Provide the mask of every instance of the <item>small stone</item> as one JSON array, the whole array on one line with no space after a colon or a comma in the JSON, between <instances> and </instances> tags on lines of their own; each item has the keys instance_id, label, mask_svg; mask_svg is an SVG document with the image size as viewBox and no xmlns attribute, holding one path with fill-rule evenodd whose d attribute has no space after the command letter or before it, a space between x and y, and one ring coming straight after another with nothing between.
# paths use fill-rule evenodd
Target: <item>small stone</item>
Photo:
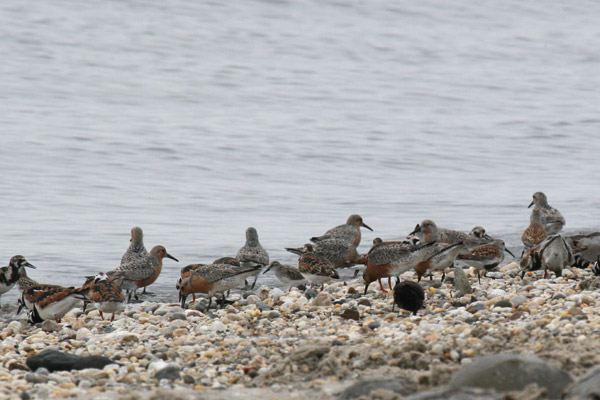
<instances>
[{"instance_id":1,"label":"small stone","mask_svg":"<svg viewBox=\"0 0 600 400\"><path fill-rule=\"evenodd\" d=\"M86 341L93 336L90 330L86 328L82 328L78 330L76 336L76 340L79 340Z\"/></svg>"},{"instance_id":2,"label":"small stone","mask_svg":"<svg viewBox=\"0 0 600 400\"><path fill-rule=\"evenodd\" d=\"M278 311L274 310L273 310L268 313L268 318L271 319L275 319L280 317L281 315Z\"/></svg>"},{"instance_id":3,"label":"small stone","mask_svg":"<svg viewBox=\"0 0 600 400\"><path fill-rule=\"evenodd\" d=\"M566 295L564 293L560 292L555 292L551 298L552 300L556 300L565 299L566 297Z\"/></svg>"},{"instance_id":4,"label":"small stone","mask_svg":"<svg viewBox=\"0 0 600 400\"><path fill-rule=\"evenodd\" d=\"M362 305L366 306L371 307L371 303L369 299L365 298L361 298L357 303L358 305Z\"/></svg>"},{"instance_id":5,"label":"small stone","mask_svg":"<svg viewBox=\"0 0 600 400\"><path fill-rule=\"evenodd\" d=\"M468 279L463 269L459 267L453 269L455 278L454 284L457 290L463 294L461 295L469 294L473 293L472 289L468 281Z\"/></svg>"},{"instance_id":6,"label":"small stone","mask_svg":"<svg viewBox=\"0 0 600 400\"><path fill-rule=\"evenodd\" d=\"M331 300L329 294L325 292L321 292L314 298L311 304L314 306L330 306L331 304Z\"/></svg>"},{"instance_id":7,"label":"small stone","mask_svg":"<svg viewBox=\"0 0 600 400\"><path fill-rule=\"evenodd\" d=\"M372 330L374 330L380 327L381 325L382 324L378 321L374 321L374 322L369 323L368 327Z\"/></svg>"},{"instance_id":8,"label":"small stone","mask_svg":"<svg viewBox=\"0 0 600 400\"><path fill-rule=\"evenodd\" d=\"M195 382L195 378L188 374L185 374L183 377L183 382L186 384L194 384Z\"/></svg>"},{"instance_id":9,"label":"small stone","mask_svg":"<svg viewBox=\"0 0 600 400\"><path fill-rule=\"evenodd\" d=\"M61 330L61 326L53 320L44 320L41 326L43 331L46 332L58 332Z\"/></svg>"},{"instance_id":10,"label":"small stone","mask_svg":"<svg viewBox=\"0 0 600 400\"><path fill-rule=\"evenodd\" d=\"M317 297L319 293L315 290L311 288L312 289L307 289L304 293L305 297L310 300L311 299Z\"/></svg>"},{"instance_id":11,"label":"small stone","mask_svg":"<svg viewBox=\"0 0 600 400\"><path fill-rule=\"evenodd\" d=\"M500 300L494 304L494 308L512 308L512 305L510 301L506 300Z\"/></svg>"},{"instance_id":12,"label":"small stone","mask_svg":"<svg viewBox=\"0 0 600 400\"><path fill-rule=\"evenodd\" d=\"M348 308L341 313L340 316L345 319L359 320L360 316L360 315L357 309L353 307L349 308Z\"/></svg>"},{"instance_id":13,"label":"small stone","mask_svg":"<svg viewBox=\"0 0 600 400\"><path fill-rule=\"evenodd\" d=\"M475 312L486 310L486 308L483 302L475 302L477 303L472 303L467 307L467 311L471 312L472 313L477 313Z\"/></svg>"},{"instance_id":14,"label":"small stone","mask_svg":"<svg viewBox=\"0 0 600 400\"><path fill-rule=\"evenodd\" d=\"M30 394L26 391L23 391L20 396L21 400L30 400L32 399Z\"/></svg>"},{"instance_id":15,"label":"small stone","mask_svg":"<svg viewBox=\"0 0 600 400\"><path fill-rule=\"evenodd\" d=\"M571 316L585 315L583 311L579 308L575 307L573 307L569 309L568 312Z\"/></svg>"},{"instance_id":16,"label":"small stone","mask_svg":"<svg viewBox=\"0 0 600 400\"><path fill-rule=\"evenodd\" d=\"M347 293L347 294L352 295L352 294L356 294L358 293L356 289L352 286L348 288Z\"/></svg>"},{"instance_id":17,"label":"small stone","mask_svg":"<svg viewBox=\"0 0 600 400\"><path fill-rule=\"evenodd\" d=\"M102 331L102 332L106 334L107 333L111 333L115 331L115 329L111 326L109 325L105 327Z\"/></svg>"},{"instance_id":18,"label":"small stone","mask_svg":"<svg viewBox=\"0 0 600 400\"><path fill-rule=\"evenodd\" d=\"M246 300L248 303L249 304L256 304L260 302L261 300L261 298L260 297L253 294L247 297Z\"/></svg>"},{"instance_id":19,"label":"small stone","mask_svg":"<svg viewBox=\"0 0 600 400\"><path fill-rule=\"evenodd\" d=\"M260 301L256 303L256 307L261 311L266 311L271 309L272 307L262 301Z\"/></svg>"},{"instance_id":20,"label":"small stone","mask_svg":"<svg viewBox=\"0 0 600 400\"><path fill-rule=\"evenodd\" d=\"M180 369L177 367L172 365L164 368L160 370L155 373L155 379L160 382L161 380L166 379L171 381L174 380L178 379L180 376Z\"/></svg>"},{"instance_id":21,"label":"small stone","mask_svg":"<svg viewBox=\"0 0 600 400\"><path fill-rule=\"evenodd\" d=\"M15 335L21 333L22 329L23 329L22 324L18 321L13 321L9 323L6 329L12 331L12 334Z\"/></svg>"},{"instance_id":22,"label":"small stone","mask_svg":"<svg viewBox=\"0 0 600 400\"><path fill-rule=\"evenodd\" d=\"M182 320L187 320L186 314L183 312L168 312L166 316L169 321Z\"/></svg>"},{"instance_id":23,"label":"small stone","mask_svg":"<svg viewBox=\"0 0 600 400\"><path fill-rule=\"evenodd\" d=\"M509 300L512 307L517 307L525 303L528 299L524 296L523 296L518 295L513 297Z\"/></svg>"}]
</instances>

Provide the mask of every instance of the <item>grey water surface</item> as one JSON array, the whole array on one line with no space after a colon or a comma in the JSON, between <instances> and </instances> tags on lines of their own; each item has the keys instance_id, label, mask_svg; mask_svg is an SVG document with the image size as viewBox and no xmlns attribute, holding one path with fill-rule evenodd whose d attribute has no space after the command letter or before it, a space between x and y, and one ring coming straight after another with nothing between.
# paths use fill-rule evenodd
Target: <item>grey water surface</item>
<instances>
[{"instance_id":1,"label":"grey water surface","mask_svg":"<svg viewBox=\"0 0 600 400\"><path fill-rule=\"evenodd\" d=\"M425 217L441 226L464 230L482 224L491 235L503 237L512 249L520 246L520 234L528 224L531 195L540 189L565 216L567 232L599 229L600 83L600 2L491 1L230 1L3 1L0 5L0 231L0 257L6 264L12 255L21 254L39 268L29 275L43 283L81 285L84 276L116 267L128 244L130 227L137 225L144 229L146 248L162 243L181 263L165 260L164 271L152 289L160 300L176 300L175 285L181 266L234 254L244 243L244 229L254 225L271 258L294 264L296 257L282 248L300 245L357 212L376 232L364 231L360 251L366 251L375 235L389 240L406 234ZM15 288L1 299L11 303L18 294ZM260 281L274 285L274 277L265 274Z\"/></svg>"}]
</instances>

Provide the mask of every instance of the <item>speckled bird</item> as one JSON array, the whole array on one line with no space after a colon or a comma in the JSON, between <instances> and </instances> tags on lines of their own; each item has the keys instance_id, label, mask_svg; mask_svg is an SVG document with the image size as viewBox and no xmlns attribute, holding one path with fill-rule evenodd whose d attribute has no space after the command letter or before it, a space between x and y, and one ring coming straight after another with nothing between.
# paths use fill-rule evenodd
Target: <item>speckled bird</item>
<instances>
[{"instance_id":1,"label":"speckled bird","mask_svg":"<svg viewBox=\"0 0 600 400\"><path fill-rule=\"evenodd\" d=\"M84 288L87 288L86 298L98 309L101 319L104 320L103 313L112 313L111 322L114 321L115 313L122 309L125 298L120 286L120 278L112 279L106 274L101 272L92 278L89 283L84 284Z\"/></svg>"},{"instance_id":2,"label":"speckled bird","mask_svg":"<svg viewBox=\"0 0 600 400\"><path fill-rule=\"evenodd\" d=\"M312 285L320 285L323 291L324 283L333 279L339 279L339 276L332 264L326 257L316 254L312 245L310 244L305 244L304 249L304 254L298 259L298 270L307 281Z\"/></svg>"},{"instance_id":3,"label":"speckled bird","mask_svg":"<svg viewBox=\"0 0 600 400\"><path fill-rule=\"evenodd\" d=\"M284 265L277 261L272 261L269 265L265 270L264 273L266 273L272 269L276 276L283 284L289 285L288 292L290 291L292 287L297 286L301 284L307 283L307 281L297 268L288 265Z\"/></svg>"},{"instance_id":4,"label":"speckled bird","mask_svg":"<svg viewBox=\"0 0 600 400\"><path fill-rule=\"evenodd\" d=\"M315 253L328 259L335 268L349 267L361 262L360 257L356 249L353 245L349 245L346 241L339 239L327 239L318 242L311 247ZM305 246L298 248L286 248L286 250L300 256L305 253Z\"/></svg>"},{"instance_id":5,"label":"speckled bird","mask_svg":"<svg viewBox=\"0 0 600 400\"><path fill-rule=\"evenodd\" d=\"M547 196L542 192L537 192L533 194L533 199L528 208L534 206L530 219L531 221L533 218L533 211L538 210L540 217L540 222L544 227L549 236L560 232L565 224L565 219L559 211L548 204Z\"/></svg>"},{"instance_id":6,"label":"speckled bird","mask_svg":"<svg viewBox=\"0 0 600 400\"><path fill-rule=\"evenodd\" d=\"M26 307L29 311L29 323L37 323L52 319L56 320L56 322L60 322L62 317L69 311L79 303L84 300L87 292L87 288L76 288L72 287L66 288L61 286L41 284L32 286L26 289L22 294L19 300L19 308L17 314L22 308Z\"/></svg>"},{"instance_id":7,"label":"speckled bird","mask_svg":"<svg viewBox=\"0 0 600 400\"><path fill-rule=\"evenodd\" d=\"M484 271L484 277L486 271L493 269L503 261L505 257L504 253L508 252L511 256L515 257L513 253L505 247L505 243L501 239L497 239L492 242L478 247L465 254L461 254L457 258L472 267L476 268L479 284L480 282L480 271Z\"/></svg>"},{"instance_id":8,"label":"speckled bird","mask_svg":"<svg viewBox=\"0 0 600 400\"><path fill-rule=\"evenodd\" d=\"M241 265L245 267L249 267L260 266L261 268L269 264L269 257L267 252L260 244L257 231L253 226L246 229L246 244L238 250L236 257L237 260L239 260ZM261 270L259 267L251 276L255 277L250 289L254 288L259 274Z\"/></svg>"},{"instance_id":9,"label":"speckled bird","mask_svg":"<svg viewBox=\"0 0 600 400\"><path fill-rule=\"evenodd\" d=\"M137 300L135 292L138 288L142 288L151 284L158 278L162 269L164 256L179 262L176 258L168 254L164 246L159 245L152 248L149 254L138 261L132 262L126 265L121 265L118 269L108 273L109 277L122 278L122 288L126 290L127 294L127 301L130 302L133 294Z\"/></svg>"},{"instance_id":10,"label":"speckled bird","mask_svg":"<svg viewBox=\"0 0 600 400\"><path fill-rule=\"evenodd\" d=\"M531 214L530 225L526 228L521 237L521 240L525 247L525 251L530 248L540 243L548 237L548 234L544 227L542 223L541 216L541 211L538 209L534 209Z\"/></svg>"},{"instance_id":11,"label":"speckled bird","mask_svg":"<svg viewBox=\"0 0 600 400\"><path fill-rule=\"evenodd\" d=\"M137 262L147 256L148 254L143 242L143 230L139 227L132 227L131 232L130 245L126 251L123 255L121 260L120 265L126 265ZM142 295L146 293L146 287L143 287Z\"/></svg>"},{"instance_id":12,"label":"speckled bird","mask_svg":"<svg viewBox=\"0 0 600 400\"><path fill-rule=\"evenodd\" d=\"M372 231L374 230L364 223L362 217L356 214L353 214L348 218L346 223L330 229L323 235L311 238L310 240L315 243L329 239L340 239L346 242L356 248L360 244L361 238L361 232L360 228L363 227Z\"/></svg>"}]
</instances>

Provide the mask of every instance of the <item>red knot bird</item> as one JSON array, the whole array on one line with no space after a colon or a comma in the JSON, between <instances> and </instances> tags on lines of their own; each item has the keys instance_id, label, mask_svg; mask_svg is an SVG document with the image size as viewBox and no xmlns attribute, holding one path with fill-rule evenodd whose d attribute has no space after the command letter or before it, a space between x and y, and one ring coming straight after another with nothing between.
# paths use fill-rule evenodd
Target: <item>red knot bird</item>
<instances>
[{"instance_id":1,"label":"red knot bird","mask_svg":"<svg viewBox=\"0 0 600 400\"><path fill-rule=\"evenodd\" d=\"M403 309L413 313L413 315L416 315L418 311L423 307L425 297L423 288L417 283L408 280L406 281L401 281L397 282L394 288L394 304L392 311L397 304L400 309Z\"/></svg>"},{"instance_id":2,"label":"red knot bird","mask_svg":"<svg viewBox=\"0 0 600 400\"><path fill-rule=\"evenodd\" d=\"M136 261L126 265L122 265L117 269L108 273L109 277L122 278L122 288L126 290L127 294L127 301L130 302L132 294L137 298L135 292L138 288L142 288L155 282L161 272L163 263L163 258L167 257L178 262L178 260L167 252L164 246L159 245L152 248L148 255Z\"/></svg>"},{"instance_id":3,"label":"red knot bird","mask_svg":"<svg viewBox=\"0 0 600 400\"><path fill-rule=\"evenodd\" d=\"M131 232L130 245L122 257L120 265L127 265L131 263L136 262L142 259L148 255L148 253L144 245L143 240L143 230L139 227L132 227ZM146 294L146 287L144 287L142 294Z\"/></svg>"},{"instance_id":4,"label":"red knot bird","mask_svg":"<svg viewBox=\"0 0 600 400\"><path fill-rule=\"evenodd\" d=\"M335 268L349 267L361 262L360 257L355 247L340 239L328 239L317 242L311 246L315 253L328 259ZM305 253L305 246L298 248L284 248L288 251L301 256L301 255Z\"/></svg>"},{"instance_id":5,"label":"red knot bird","mask_svg":"<svg viewBox=\"0 0 600 400\"><path fill-rule=\"evenodd\" d=\"M107 275L102 272L92 277L83 287L88 289L86 295L87 300L93 304L99 312L101 319L104 320L103 313L112 313L111 322L114 321L115 313L122 309L125 298L120 286L120 278L112 279Z\"/></svg>"},{"instance_id":6,"label":"red knot bird","mask_svg":"<svg viewBox=\"0 0 600 400\"><path fill-rule=\"evenodd\" d=\"M537 192L533 194L533 199L528 208L534 206L534 210L539 210L541 223L549 235L553 235L561 231L565 223L565 219L559 211L549 205L546 195L542 192ZM533 217L533 211L531 217Z\"/></svg>"},{"instance_id":7,"label":"red knot bird","mask_svg":"<svg viewBox=\"0 0 600 400\"><path fill-rule=\"evenodd\" d=\"M253 226L246 229L246 243L237 253L236 257L240 262L242 266L247 267L259 266L263 267L269 264L269 257L267 252L260 244L257 231ZM250 288L250 289L254 289L260 270L259 268L257 271L249 276L254 276L254 280Z\"/></svg>"},{"instance_id":8,"label":"red knot bird","mask_svg":"<svg viewBox=\"0 0 600 400\"><path fill-rule=\"evenodd\" d=\"M182 268L180 273L180 277L176 284L176 289L179 291L181 283L183 280L191 276L196 269L210 265L211 264L191 264ZM225 264L236 266L240 266L240 262L236 258L230 257L222 257L213 261L212 265ZM195 303L196 300L195 293L192 292L192 303Z\"/></svg>"},{"instance_id":9,"label":"red knot bird","mask_svg":"<svg viewBox=\"0 0 600 400\"><path fill-rule=\"evenodd\" d=\"M547 278L549 270L555 273L557 277L561 277L563 268L570 268L575 262L571 247L561 235L554 235L546 239L541 243L531 248L521 260L522 278L527 270L532 270L543 269L544 273L544 278Z\"/></svg>"},{"instance_id":10,"label":"red knot bird","mask_svg":"<svg viewBox=\"0 0 600 400\"><path fill-rule=\"evenodd\" d=\"M283 284L289 285L288 292L291 291L291 287L297 286L301 284L307 283L307 281L297 268L288 265L284 265L277 261L272 261L263 273L266 273L272 269L276 276Z\"/></svg>"},{"instance_id":11,"label":"red knot bird","mask_svg":"<svg viewBox=\"0 0 600 400\"><path fill-rule=\"evenodd\" d=\"M469 250L492 241L491 237L487 235L484 228L480 226L476 226L468 233L460 231L443 228L439 228L432 220L424 220L419 224L418 224L410 235L417 235L425 244L434 241L439 243L441 248L446 245L462 242L466 245L464 246Z\"/></svg>"},{"instance_id":12,"label":"red knot bird","mask_svg":"<svg viewBox=\"0 0 600 400\"><path fill-rule=\"evenodd\" d=\"M304 252L298 261L298 270L307 281L312 285L320 285L323 291L324 283L333 279L339 279L339 275L329 260L325 257L315 253L312 245L307 243L304 247Z\"/></svg>"},{"instance_id":13,"label":"red knot bird","mask_svg":"<svg viewBox=\"0 0 600 400\"><path fill-rule=\"evenodd\" d=\"M365 289L364 294L366 295L370 283L385 277L397 276L413 268L422 261L429 257L437 251L436 243L435 241L422 245L415 246L411 245L407 245L404 241L393 241L380 243L372 248L367 255L367 267L363 274L363 279L365 283ZM383 287L380 280L380 290L387 292Z\"/></svg>"},{"instance_id":14,"label":"red knot bird","mask_svg":"<svg viewBox=\"0 0 600 400\"><path fill-rule=\"evenodd\" d=\"M182 308L185 308L185 304L187 297L191 294L202 293L208 295L209 299L207 310L211 307L213 296L217 297L218 302L217 293L222 293L222 299L221 303L224 308L226 297L224 293L238 286L251 274L258 270L259 272L262 267L258 265L247 267L239 265L225 264L213 264L209 265L201 265L194 268L192 274L185 278L179 278L176 286L179 292L179 298Z\"/></svg>"},{"instance_id":15,"label":"red knot bird","mask_svg":"<svg viewBox=\"0 0 600 400\"><path fill-rule=\"evenodd\" d=\"M432 256L418 264L415 268L419 282L424 275L433 271L438 270L442 271L442 283L445 278L445 270L453 266L458 255L466 249L466 245L462 242L458 242L444 248Z\"/></svg>"},{"instance_id":16,"label":"red knot bird","mask_svg":"<svg viewBox=\"0 0 600 400\"><path fill-rule=\"evenodd\" d=\"M500 239L495 239L494 241L488 244L482 245L472 250L466 254L460 254L457 258L472 267L476 268L479 284L480 282L480 271L484 271L484 276L487 271L492 269L499 265L505 259L504 252L508 252L513 257L515 257L513 253L505 247L505 243Z\"/></svg>"},{"instance_id":17,"label":"red knot bird","mask_svg":"<svg viewBox=\"0 0 600 400\"><path fill-rule=\"evenodd\" d=\"M521 237L521 240L525 247L524 251L542 242L548 236L547 232L542 224L541 217L541 213L539 209L534 209L531 214L530 225L526 228Z\"/></svg>"},{"instance_id":18,"label":"red knot bird","mask_svg":"<svg viewBox=\"0 0 600 400\"><path fill-rule=\"evenodd\" d=\"M360 228L363 227L372 231L374 230L364 223L362 218L360 215L352 214L347 220L346 224L340 225L330 229L323 235L316 237L312 237L310 240L315 243L328 239L340 239L345 241L356 248L360 244L361 238L361 233Z\"/></svg>"},{"instance_id":19,"label":"red knot bird","mask_svg":"<svg viewBox=\"0 0 600 400\"><path fill-rule=\"evenodd\" d=\"M35 269L36 267L31 264L21 255L14 255L10 260L8 266L0 268L0 296L5 293L12 289L22 276L26 274L24 267L26 267Z\"/></svg>"},{"instance_id":20,"label":"red knot bird","mask_svg":"<svg viewBox=\"0 0 600 400\"><path fill-rule=\"evenodd\" d=\"M59 323L63 316L80 302L85 300L86 288L77 288L71 287L67 288L55 285L40 284L29 287L22 294L19 300L19 306L18 313L25 307L30 310L28 320L31 324L42 322L45 320L54 319Z\"/></svg>"}]
</instances>

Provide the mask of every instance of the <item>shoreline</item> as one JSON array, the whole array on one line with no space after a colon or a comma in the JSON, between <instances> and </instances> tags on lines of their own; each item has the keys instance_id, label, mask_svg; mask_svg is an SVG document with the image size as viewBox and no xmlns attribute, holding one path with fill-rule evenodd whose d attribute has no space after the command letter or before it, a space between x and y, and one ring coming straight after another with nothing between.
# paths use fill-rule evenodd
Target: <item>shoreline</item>
<instances>
[{"instance_id":1,"label":"shoreline","mask_svg":"<svg viewBox=\"0 0 600 400\"><path fill-rule=\"evenodd\" d=\"M474 274L469 275L475 294L458 297L451 284L439 282L439 276L422 281L426 294L425 308L414 317L405 311L392 312L392 297L372 285L366 296L362 296L363 285L355 282L326 284L324 291L310 299L296 288L287 294L278 289L259 288L245 298L236 293L237 301L224 308L203 313L192 308L182 310L178 304L146 302L129 304L113 323L101 321L96 310L83 315L80 308L68 312L60 325L46 320L44 327L27 325L24 312L15 320L10 304L2 306L0 332L3 356L0 368L0 393L13 398L25 392L32 398L54 397L97 398L136 398L137 394L165 390L175 397L234 398L248 396L270 398L287 393L296 398L333 398L351 384L367 377L401 380L410 392L420 393L444 387L454 374L481 356L502 353L535 355L567 372L574 378L580 377L600 361L600 296L595 290L580 290L579 283L592 276L589 270L566 271L564 278L541 279L535 276L517 277L518 265L511 263L500 268L502 279L483 278L480 286ZM27 357L50 348L80 355L103 355L119 363L98 369L42 374L23 370ZM155 378L156 371L175 366L174 380ZM414 273L409 271L402 278L413 279Z\"/></svg>"}]
</instances>

